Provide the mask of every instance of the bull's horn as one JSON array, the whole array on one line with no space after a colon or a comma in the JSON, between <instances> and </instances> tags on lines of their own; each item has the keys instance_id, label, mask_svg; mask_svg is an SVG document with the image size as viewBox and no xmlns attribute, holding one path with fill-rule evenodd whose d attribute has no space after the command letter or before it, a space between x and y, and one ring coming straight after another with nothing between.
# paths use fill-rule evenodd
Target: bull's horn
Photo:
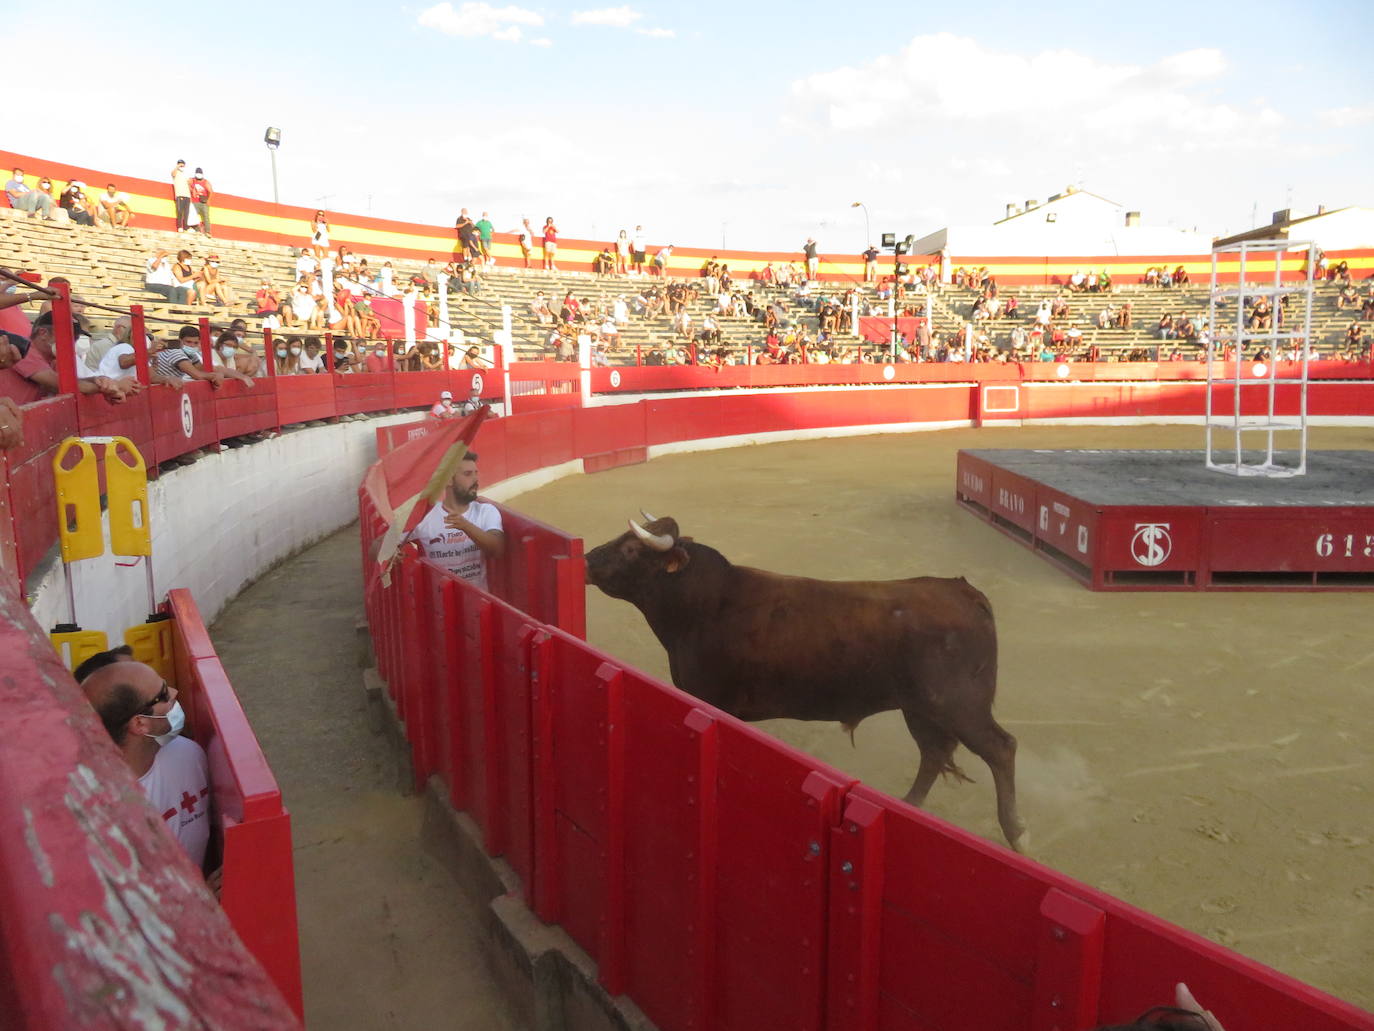
<instances>
[{"instance_id":1,"label":"bull's horn","mask_svg":"<svg viewBox=\"0 0 1374 1031\"><path fill-rule=\"evenodd\" d=\"M630 518L629 526L644 543L654 550L662 552L669 551L674 545L673 537L666 534L653 534Z\"/></svg>"},{"instance_id":2,"label":"bull's horn","mask_svg":"<svg viewBox=\"0 0 1374 1031\"><path fill-rule=\"evenodd\" d=\"M646 523L654 522L656 517L650 514L646 511L641 508L641 514Z\"/></svg>"}]
</instances>

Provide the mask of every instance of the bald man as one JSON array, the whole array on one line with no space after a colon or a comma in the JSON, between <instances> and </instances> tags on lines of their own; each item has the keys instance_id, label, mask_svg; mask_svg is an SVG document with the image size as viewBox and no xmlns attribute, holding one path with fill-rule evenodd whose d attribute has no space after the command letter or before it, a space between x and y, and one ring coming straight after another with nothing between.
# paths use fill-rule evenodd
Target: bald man
<instances>
[{"instance_id":1,"label":"bald man","mask_svg":"<svg viewBox=\"0 0 1374 1031\"><path fill-rule=\"evenodd\" d=\"M203 748L180 734L185 722L175 689L166 683L157 671L138 661L115 661L92 672L80 685L139 783L141 789L195 864L203 869L210 826L210 793L207 761Z\"/></svg>"}]
</instances>

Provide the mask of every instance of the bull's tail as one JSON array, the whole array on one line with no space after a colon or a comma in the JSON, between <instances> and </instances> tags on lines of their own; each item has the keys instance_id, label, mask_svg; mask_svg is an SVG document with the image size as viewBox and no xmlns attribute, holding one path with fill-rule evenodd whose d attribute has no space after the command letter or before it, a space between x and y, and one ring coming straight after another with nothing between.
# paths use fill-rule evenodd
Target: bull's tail
<instances>
[{"instance_id":1,"label":"bull's tail","mask_svg":"<svg viewBox=\"0 0 1374 1031\"><path fill-rule=\"evenodd\" d=\"M952 759L946 761L939 773L943 776L950 776L954 778L956 782L971 783L977 783L973 779L966 775L964 772Z\"/></svg>"},{"instance_id":2,"label":"bull's tail","mask_svg":"<svg viewBox=\"0 0 1374 1031\"><path fill-rule=\"evenodd\" d=\"M859 720L852 723L840 722L841 729L849 734L851 741L851 747L857 748L854 736Z\"/></svg>"}]
</instances>

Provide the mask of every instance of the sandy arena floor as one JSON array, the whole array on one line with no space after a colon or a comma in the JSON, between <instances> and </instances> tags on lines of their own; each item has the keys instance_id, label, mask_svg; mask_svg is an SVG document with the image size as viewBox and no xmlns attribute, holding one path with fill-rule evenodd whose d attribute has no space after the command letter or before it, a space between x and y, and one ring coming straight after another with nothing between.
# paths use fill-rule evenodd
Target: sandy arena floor
<instances>
[{"instance_id":1,"label":"sandy arena floor","mask_svg":"<svg viewBox=\"0 0 1374 1031\"><path fill-rule=\"evenodd\" d=\"M1374 1006L1374 759L1371 755L1374 596L1367 594L1161 593L1093 594L953 502L954 455L958 448L1199 447L1201 431L1190 427L958 431L781 444L670 457L589 477L572 477L512 500L515 508L585 537L588 549L621 532L640 507L677 518L684 533L716 547L735 563L823 578L860 579L963 575L992 598L1000 630L999 720L1019 738L1018 789L1034 858L1368 1009ZM762 725L779 738L900 797L914 776L917 752L897 712L864 721L852 746L837 724L771 721ZM587 599L590 641L643 670L667 678L665 655L636 609L591 590ZM982 762L963 751L956 757L977 785L936 784L927 806L943 818L998 841L990 776ZM1374 430L1317 430L1312 448L1374 449Z\"/></svg>"}]
</instances>

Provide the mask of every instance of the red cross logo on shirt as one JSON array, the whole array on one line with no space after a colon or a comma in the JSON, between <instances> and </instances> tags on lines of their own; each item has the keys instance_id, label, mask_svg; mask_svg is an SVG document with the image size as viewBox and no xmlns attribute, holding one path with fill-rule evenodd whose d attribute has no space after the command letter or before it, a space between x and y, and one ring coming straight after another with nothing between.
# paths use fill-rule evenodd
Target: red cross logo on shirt
<instances>
[{"instance_id":1,"label":"red cross logo on shirt","mask_svg":"<svg viewBox=\"0 0 1374 1031\"><path fill-rule=\"evenodd\" d=\"M197 798L189 793L184 791L180 804L180 806L185 812L190 813L194 812L197 802Z\"/></svg>"}]
</instances>

